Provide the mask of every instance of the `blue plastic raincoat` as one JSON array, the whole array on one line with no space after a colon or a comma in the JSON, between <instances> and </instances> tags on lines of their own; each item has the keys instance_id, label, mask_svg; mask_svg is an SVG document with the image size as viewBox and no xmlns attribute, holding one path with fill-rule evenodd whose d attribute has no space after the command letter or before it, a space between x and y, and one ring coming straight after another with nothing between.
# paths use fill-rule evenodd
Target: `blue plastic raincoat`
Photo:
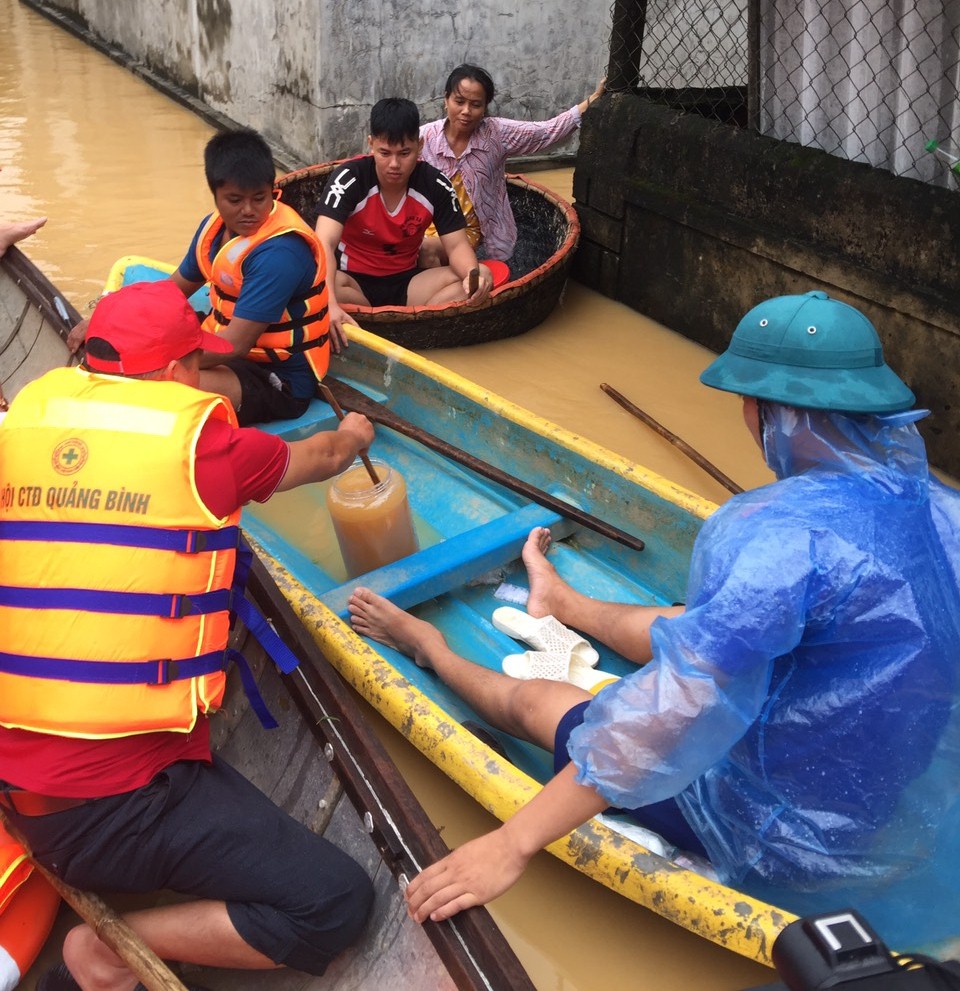
<instances>
[{"instance_id":1,"label":"blue plastic raincoat","mask_svg":"<svg viewBox=\"0 0 960 991\"><path fill-rule=\"evenodd\" d=\"M764 455L779 481L731 499L705 523L694 549L684 615L652 625L652 663L598 694L568 744L579 782L595 787L612 805L636 808L674 795L725 882L799 913L858 906L893 946L909 950L960 930L960 856L960 749L956 710L960 653L960 496L929 477L923 442L913 424L922 412L859 417L764 403Z\"/></svg>"}]
</instances>

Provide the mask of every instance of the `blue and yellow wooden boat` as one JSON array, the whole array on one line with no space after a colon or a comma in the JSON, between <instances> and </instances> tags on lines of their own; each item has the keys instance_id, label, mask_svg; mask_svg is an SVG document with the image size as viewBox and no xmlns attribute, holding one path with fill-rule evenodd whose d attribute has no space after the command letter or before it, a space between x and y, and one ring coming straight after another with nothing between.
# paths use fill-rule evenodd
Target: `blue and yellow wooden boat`
<instances>
[{"instance_id":1,"label":"blue and yellow wooden boat","mask_svg":"<svg viewBox=\"0 0 960 991\"><path fill-rule=\"evenodd\" d=\"M598 597L642 603L670 603L683 598L693 540L714 505L649 471L520 408L404 348L358 328L350 328L350 348L332 363L329 374L408 428L406 433L380 427L371 453L401 472L406 482L421 551L381 570L348 580L326 504L326 484L300 488L244 510L244 527L266 560L269 570L322 651L348 683L450 778L502 821L528 801L552 775L552 757L541 749L492 730L503 756L462 725L480 718L434 676L399 653L356 634L347 622L347 599L360 582L439 626L454 650L495 670L517 644L490 624L499 588L526 584L519 550L535 525L550 525L558 544L552 558L559 571L578 588ZM793 916L655 854L624 824L603 816L549 847L551 853L609 888L692 931L749 958L768 964L774 937ZM318 399L302 418L265 427L290 439L337 426L335 413ZM139 279L165 277L172 267L133 256L118 261L105 288L110 290ZM542 504L555 499L606 523L607 537ZM547 494L540 502L488 477L484 464ZM623 675L636 668L617 655L601 650L601 669ZM471 469L448 455L457 451L479 462ZM411 434L420 432L440 441L429 447Z\"/></svg>"},{"instance_id":2,"label":"blue and yellow wooden boat","mask_svg":"<svg viewBox=\"0 0 960 991\"><path fill-rule=\"evenodd\" d=\"M380 427L372 451L405 477L421 551L358 579L348 580L326 507L324 485L297 490L244 510L244 527L265 553L271 573L322 650L345 679L438 767L499 819L507 819L537 792L553 771L546 752L501 733L498 737L505 758L462 725L479 717L434 676L394 650L357 636L346 621L348 594L361 582L439 626L454 650L494 669L517 645L489 622L504 590L526 584L519 550L533 525L550 525L559 544L551 557L564 578L593 595L641 603L670 603L683 597L692 542L713 505L638 466L537 417L417 355L364 331L352 330L349 351L334 362L330 374L404 422L406 433ZM606 886L693 931L750 958L767 963L774 936L793 917L655 855L607 818L593 821L551 846L550 852ZM643 542L642 552L565 518L562 514L520 494L407 435L427 431L434 438L580 509ZM291 438L337 425L328 405L316 401L303 419L267 427ZM633 667L620 657L601 650L601 669L624 675Z\"/></svg>"}]
</instances>

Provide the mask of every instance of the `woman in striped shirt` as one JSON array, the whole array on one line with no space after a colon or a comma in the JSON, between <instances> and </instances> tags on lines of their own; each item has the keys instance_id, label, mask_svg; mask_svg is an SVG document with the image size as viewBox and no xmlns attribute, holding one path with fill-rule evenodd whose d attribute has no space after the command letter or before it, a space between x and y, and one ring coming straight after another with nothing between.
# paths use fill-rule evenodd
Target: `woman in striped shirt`
<instances>
[{"instance_id":1,"label":"woman in striped shirt","mask_svg":"<svg viewBox=\"0 0 960 991\"><path fill-rule=\"evenodd\" d=\"M464 64L454 69L446 82L444 101L445 117L420 127L423 143L421 158L444 172L457 188L468 224L468 232L480 258L507 260L513 253L517 235L516 224L508 199L504 165L508 157L539 152L566 138L579 126L582 114L605 90L605 80L601 80L594 92L583 101L552 119L530 122L487 116L487 109L495 94L494 84L488 73L480 67ZM437 238L436 246L425 242L425 252L421 254L421 265L430 265L425 253L440 245ZM444 264L441 255L432 264Z\"/></svg>"}]
</instances>

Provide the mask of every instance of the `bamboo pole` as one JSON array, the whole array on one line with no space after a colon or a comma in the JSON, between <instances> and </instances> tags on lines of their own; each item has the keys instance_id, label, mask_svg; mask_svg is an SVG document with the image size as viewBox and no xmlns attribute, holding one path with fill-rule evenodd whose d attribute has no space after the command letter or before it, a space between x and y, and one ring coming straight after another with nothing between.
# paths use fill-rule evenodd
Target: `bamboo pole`
<instances>
[{"instance_id":1,"label":"bamboo pole","mask_svg":"<svg viewBox=\"0 0 960 991\"><path fill-rule=\"evenodd\" d=\"M734 494L742 493L744 489L732 480L702 455L675 434L606 383L601 383L600 388L626 410L649 426L675 446L709 475Z\"/></svg>"},{"instance_id":2,"label":"bamboo pole","mask_svg":"<svg viewBox=\"0 0 960 991\"><path fill-rule=\"evenodd\" d=\"M97 895L77 889L66 883L34 859L27 841L0 807L0 820L13 839L23 846L36 870L43 876L85 923L91 927L99 939L114 952L149 991L189 991L169 968L143 941L124 919L111 908Z\"/></svg>"},{"instance_id":3,"label":"bamboo pole","mask_svg":"<svg viewBox=\"0 0 960 991\"><path fill-rule=\"evenodd\" d=\"M320 383L319 388L324 398L333 409L339 421L344 420L345 414L342 408L328 387L324 383ZM374 486L379 485L380 480L372 463L368 455L364 452L360 452L359 457L367 472Z\"/></svg>"}]
</instances>

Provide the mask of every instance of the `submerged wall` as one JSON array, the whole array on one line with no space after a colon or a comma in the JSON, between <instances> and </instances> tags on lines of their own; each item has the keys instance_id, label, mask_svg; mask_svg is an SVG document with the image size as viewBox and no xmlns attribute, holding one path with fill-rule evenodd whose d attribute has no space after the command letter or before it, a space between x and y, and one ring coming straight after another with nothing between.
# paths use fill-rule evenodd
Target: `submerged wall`
<instances>
[{"instance_id":1,"label":"submerged wall","mask_svg":"<svg viewBox=\"0 0 960 991\"><path fill-rule=\"evenodd\" d=\"M612 95L602 99L585 119L573 188L583 236L573 272L580 280L718 352L724 348L741 314L766 297L821 288L865 311L880 332L888 361L934 414L921 424L934 463L960 476L960 256L960 194L829 155L666 109L632 95Z\"/></svg>"},{"instance_id":2,"label":"submerged wall","mask_svg":"<svg viewBox=\"0 0 960 991\"><path fill-rule=\"evenodd\" d=\"M358 153L366 136L370 106L383 96L406 96L418 104L424 121L440 116L444 83L451 68L466 60L485 67L497 86L496 114L529 119L549 117L586 98L605 69L610 16L609 4L585 0L508 0L451 6L443 0L380 0L376 3L333 0L133 0L25 0L44 12L58 12L79 28L137 60L162 80L172 82L230 119L255 128L302 162L312 163ZM575 141L556 151L572 152Z\"/></svg>"}]
</instances>

